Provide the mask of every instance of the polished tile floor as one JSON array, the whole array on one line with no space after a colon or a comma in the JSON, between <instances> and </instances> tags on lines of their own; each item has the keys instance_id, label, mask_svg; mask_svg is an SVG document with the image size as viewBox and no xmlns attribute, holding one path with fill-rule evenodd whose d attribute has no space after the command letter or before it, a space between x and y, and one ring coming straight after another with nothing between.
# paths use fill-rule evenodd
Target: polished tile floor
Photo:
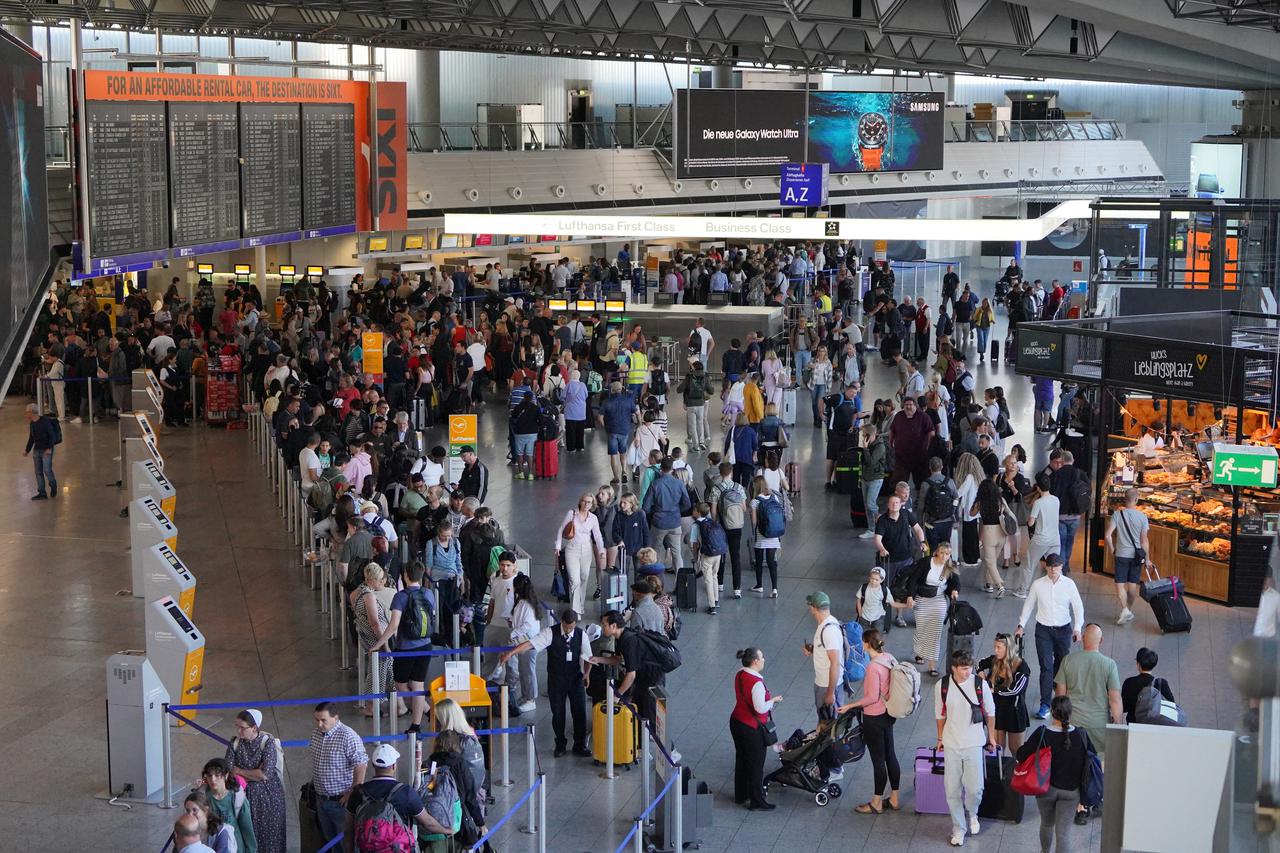
<instances>
[{"instance_id":1,"label":"polished tile floor","mask_svg":"<svg viewBox=\"0 0 1280 853\"><path fill-rule=\"evenodd\" d=\"M118 515L116 426L67 425L56 463L63 491L56 500L34 504L32 465L19 454L26 433L19 400L13 397L0 413L0 436L10 452L0 457L10 505L0 569L0 734L10 745L0 784L0 850L160 850L174 815L151 806L113 807L93 797L106 789L104 660L111 652L143 646L142 603L116 593L129 587L128 528ZM714 824L701 841L707 851L940 850L946 846L947 818L912 814L909 769L904 774L904 812L871 818L851 811L871 790L869 760L847 768L844 798L823 809L796 791L776 791L774 813L747 813L731 803L733 748L727 727L735 649L752 644L766 649L769 687L789 698L776 712L780 731L812 727L811 668L800 647L813 631L803 597L816 588L830 593L837 617L852 618L852 595L873 563L872 549L848 524L847 499L822 490L822 438L802 420L792 446L803 471L803 490L781 554L781 598L728 600L717 617L688 613L680 643L685 665L669 679L672 739L689 767L715 791ZM178 492L179 552L199 579L195 620L208 639L203 701L231 701L332 696L355 692L355 672L342 672L315 595L302 580L297 549L290 546L246 433L200 428L167 431L161 445ZM1116 604L1109 579L1087 575L1080 580L1089 618L1105 625L1104 651L1118 661L1123 678L1134 671L1132 654L1143 644L1159 650L1164 675L1195 725L1230 729L1239 717L1241 703L1223 666L1232 645L1248 634L1253 613L1193 601L1195 628L1191 634L1161 636L1145 606L1133 624L1115 628ZM588 454L564 456L561 478L550 482L512 482L503 463L506 424L496 409L482 416L482 451L493 472L489 503L512 539L534 554L534 579L543 590L549 581L552 526L580 493L608 479L603 437L591 436ZM587 760L551 757L550 717L542 708L534 716L541 767L548 775L548 851L613 851L641 806L637 771L608 782ZM1002 383L1014 408L1018 437L1042 460L1044 438L1031 436L1029 384L1003 363L977 367L980 385ZM983 851L1036 851L1035 807L1030 803L1022 825L989 822L966 846ZM1013 629L1020 601L990 599L974 588L975 573L966 572L966 594L986 621L984 652L996 631ZM199 734L173 736L178 787L195 780L202 762L223 750ZM933 744L934 726L927 707L896 727L896 743L905 765L917 746ZM305 738L311 728L308 708L267 709L264 728L286 738ZM287 757L291 819L298 788L311 775L305 751L294 750ZM523 790L524 746L512 745L512 767L521 783L498 791L497 815ZM504 826L497 850L535 850L535 840L518 832L521 815ZM890 371L873 365L869 396L889 394ZM909 657L912 632L898 629L890 636L890 651ZM1076 849L1098 849L1100 825L1080 830ZM683 415L677 402L670 412L674 444L683 444ZM346 719L367 733L371 728L349 706ZM215 730L230 736L230 714L222 713ZM1232 849L1255 849L1241 834Z\"/></svg>"}]
</instances>

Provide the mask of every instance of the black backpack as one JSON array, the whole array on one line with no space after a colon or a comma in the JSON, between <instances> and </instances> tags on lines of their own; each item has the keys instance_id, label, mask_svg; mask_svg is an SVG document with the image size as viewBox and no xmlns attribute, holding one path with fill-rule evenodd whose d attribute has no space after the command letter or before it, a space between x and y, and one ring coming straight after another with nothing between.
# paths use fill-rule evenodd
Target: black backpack
<instances>
[{"instance_id":1,"label":"black backpack","mask_svg":"<svg viewBox=\"0 0 1280 853\"><path fill-rule=\"evenodd\" d=\"M665 377L665 371L661 368L655 368L650 372L649 389L649 393L658 396L664 396L667 392L667 385Z\"/></svg>"},{"instance_id":2,"label":"black backpack","mask_svg":"<svg viewBox=\"0 0 1280 853\"><path fill-rule=\"evenodd\" d=\"M641 659L638 668L642 667L654 674L668 674L683 665L680 653L672 641L664 634L648 630L639 630L635 632L640 641Z\"/></svg>"},{"instance_id":3,"label":"black backpack","mask_svg":"<svg viewBox=\"0 0 1280 853\"><path fill-rule=\"evenodd\" d=\"M540 421L538 437L538 441L553 441L559 439L559 424L558 411L553 402L542 400L539 407Z\"/></svg>"},{"instance_id":4,"label":"black backpack","mask_svg":"<svg viewBox=\"0 0 1280 853\"><path fill-rule=\"evenodd\" d=\"M696 355L701 353L702 343L702 339L697 330L691 331L691 333L687 343L687 347L690 354Z\"/></svg>"},{"instance_id":5,"label":"black backpack","mask_svg":"<svg viewBox=\"0 0 1280 853\"><path fill-rule=\"evenodd\" d=\"M929 482L930 488L925 507L926 521L932 522L953 520L956 496L949 483L945 479L941 482Z\"/></svg>"},{"instance_id":6,"label":"black backpack","mask_svg":"<svg viewBox=\"0 0 1280 853\"><path fill-rule=\"evenodd\" d=\"M1078 469L1073 468L1075 475L1069 488L1068 494L1070 499L1072 513L1081 514L1087 511L1091 506L1092 489L1091 484L1087 476Z\"/></svg>"},{"instance_id":7,"label":"black backpack","mask_svg":"<svg viewBox=\"0 0 1280 853\"><path fill-rule=\"evenodd\" d=\"M967 602L959 600L952 604L947 619L950 625L950 631L953 635L962 636L977 635L981 631L983 624L982 620L975 608Z\"/></svg>"},{"instance_id":8,"label":"black backpack","mask_svg":"<svg viewBox=\"0 0 1280 853\"><path fill-rule=\"evenodd\" d=\"M430 640L437 631L437 614L426 595L426 590L420 587L407 589L409 604L403 614L400 629L401 635L422 640Z\"/></svg>"}]
</instances>

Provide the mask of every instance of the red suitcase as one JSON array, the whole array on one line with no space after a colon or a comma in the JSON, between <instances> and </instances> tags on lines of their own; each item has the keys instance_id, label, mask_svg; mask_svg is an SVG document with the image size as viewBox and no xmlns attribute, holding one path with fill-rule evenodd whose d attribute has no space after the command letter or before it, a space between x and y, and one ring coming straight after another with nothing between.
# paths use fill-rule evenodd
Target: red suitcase
<instances>
[{"instance_id":1,"label":"red suitcase","mask_svg":"<svg viewBox=\"0 0 1280 853\"><path fill-rule=\"evenodd\" d=\"M540 440L536 442L534 466L535 479L549 479L558 477L559 465L559 445L557 440L544 441Z\"/></svg>"}]
</instances>

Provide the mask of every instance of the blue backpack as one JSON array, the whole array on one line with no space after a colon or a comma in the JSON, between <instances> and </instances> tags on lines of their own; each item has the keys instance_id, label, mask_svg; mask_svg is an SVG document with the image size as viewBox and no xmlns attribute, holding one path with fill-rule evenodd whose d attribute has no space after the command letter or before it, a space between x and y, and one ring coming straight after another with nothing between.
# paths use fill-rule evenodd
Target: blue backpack
<instances>
[{"instance_id":1,"label":"blue backpack","mask_svg":"<svg viewBox=\"0 0 1280 853\"><path fill-rule=\"evenodd\" d=\"M758 503L757 529L761 538L776 538L784 535L786 527L785 510L781 501L775 498L763 500Z\"/></svg>"},{"instance_id":2,"label":"blue backpack","mask_svg":"<svg viewBox=\"0 0 1280 853\"><path fill-rule=\"evenodd\" d=\"M863 635L863 626L855 619L843 624L846 647L846 655L844 663L844 677L846 684L851 685L864 679L869 662L869 657L862 645Z\"/></svg>"},{"instance_id":3,"label":"blue backpack","mask_svg":"<svg viewBox=\"0 0 1280 853\"><path fill-rule=\"evenodd\" d=\"M708 517L698 520L700 543L700 552L708 556L718 556L726 554L728 550L727 538L724 530L715 520Z\"/></svg>"}]
</instances>

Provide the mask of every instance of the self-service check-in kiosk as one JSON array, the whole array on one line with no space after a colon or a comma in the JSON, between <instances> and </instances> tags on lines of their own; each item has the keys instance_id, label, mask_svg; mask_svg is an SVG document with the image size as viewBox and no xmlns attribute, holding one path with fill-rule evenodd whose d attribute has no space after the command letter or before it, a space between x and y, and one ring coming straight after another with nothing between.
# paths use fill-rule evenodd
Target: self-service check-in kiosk
<instances>
[{"instance_id":1,"label":"self-service check-in kiosk","mask_svg":"<svg viewBox=\"0 0 1280 853\"><path fill-rule=\"evenodd\" d=\"M128 492L131 472L131 463L128 458L130 454L129 439L150 439L151 444L157 451L158 457L159 439L145 411L121 413L119 422L120 454L120 477L119 486ZM132 454L136 459L143 458L136 449ZM163 470L163 460L161 456L159 467Z\"/></svg>"},{"instance_id":2,"label":"self-service check-in kiosk","mask_svg":"<svg viewBox=\"0 0 1280 853\"><path fill-rule=\"evenodd\" d=\"M147 657L170 696L172 704L181 705L197 703L201 689L205 638L173 597L166 596L148 604L146 615L146 645ZM182 711L184 716L195 717L195 711Z\"/></svg>"},{"instance_id":3,"label":"self-service check-in kiosk","mask_svg":"<svg viewBox=\"0 0 1280 853\"><path fill-rule=\"evenodd\" d=\"M130 490L130 498L134 500L149 496L158 503L165 514L171 521L175 519L176 501L176 491L170 481L165 476L156 459L149 458L131 463Z\"/></svg>"},{"instance_id":4,"label":"self-service check-in kiosk","mask_svg":"<svg viewBox=\"0 0 1280 853\"><path fill-rule=\"evenodd\" d=\"M148 548L145 554L146 564L144 572L144 592L146 601L154 601L160 598L169 597L177 601L182 612L189 618L193 618L196 587L196 580L191 572L168 544L162 542Z\"/></svg>"},{"instance_id":5,"label":"self-service check-in kiosk","mask_svg":"<svg viewBox=\"0 0 1280 853\"><path fill-rule=\"evenodd\" d=\"M162 542L176 552L178 530L157 502L151 496L131 501L129 505L130 541L133 597L144 598L146 584L147 552L152 546Z\"/></svg>"},{"instance_id":6,"label":"self-service check-in kiosk","mask_svg":"<svg viewBox=\"0 0 1280 853\"><path fill-rule=\"evenodd\" d=\"M122 652L111 656L106 660L109 795L114 796L131 789L128 799L145 800L161 791L163 784L163 748L164 704L170 702L170 696L154 667L142 652Z\"/></svg>"},{"instance_id":7,"label":"self-service check-in kiosk","mask_svg":"<svg viewBox=\"0 0 1280 853\"><path fill-rule=\"evenodd\" d=\"M161 473L164 469L164 461L152 437L141 437L125 439L122 446L122 459L124 466L125 484L129 501L141 496L136 492L133 480L137 473L134 467L135 463L151 461Z\"/></svg>"},{"instance_id":8,"label":"self-service check-in kiosk","mask_svg":"<svg viewBox=\"0 0 1280 853\"><path fill-rule=\"evenodd\" d=\"M163 390L156 376L152 371L141 368L133 371L131 378L132 385L131 398L133 411L144 412L158 421L163 411Z\"/></svg>"}]
</instances>

